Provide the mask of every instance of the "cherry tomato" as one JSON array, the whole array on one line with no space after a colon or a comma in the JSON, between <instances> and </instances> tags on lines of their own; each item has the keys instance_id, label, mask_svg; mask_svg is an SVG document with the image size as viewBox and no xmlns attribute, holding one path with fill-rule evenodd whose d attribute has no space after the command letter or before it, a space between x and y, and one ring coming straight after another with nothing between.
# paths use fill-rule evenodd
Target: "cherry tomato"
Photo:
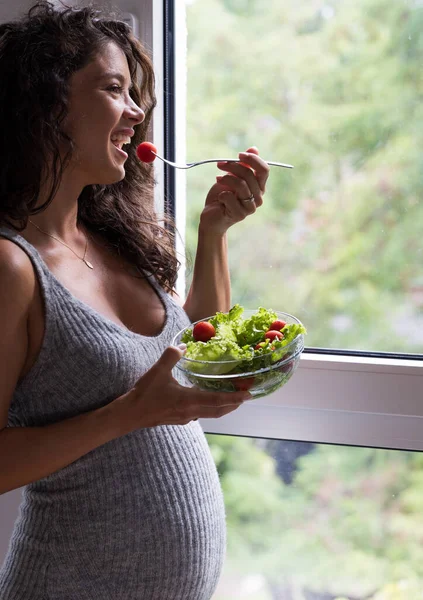
<instances>
[{"instance_id":1,"label":"cherry tomato","mask_svg":"<svg viewBox=\"0 0 423 600\"><path fill-rule=\"evenodd\" d=\"M281 320L277 320L273 322L272 322L268 329L268 331L273 330L279 331L283 329L285 326L286 324L287 323Z\"/></svg>"},{"instance_id":2,"label":"cherry tomato","mask_svg":"<svg viewBox=\"0 0 423 600\"><path fill-rule=\"evenodd\" d=\"M247 391L253 386L255 381L255 377L248 377L250 378L246 378L234 381L234 385L237 391Z\"/></svg>"},{"instance_id":3,"label":"cherry tomato","mask_svg":"<svg viewBox=\"0 0 423 600\"><path fill-rule=\"evenodd\" d=\"M216 332L214 327L211 323L207 322L199 322L194 326L193 331L193 337L195 341L199 341L206 342L210 340L211 338L215 336Z\"/></svg>"},{"instance_id":4,"label":"cherry tomato","mask_svg":"<svg viewBox=\"0 0 423 600\"><path fill-rule=\"evenodd\" d=\"M272 341L276 339L283 339L284 335L279 331L275 330L270 330L266 332L264 336L266 339L270 339Z\"/></svg>"},{"instance_id":5,"label":"cherry tomato","mask_svg":"<svg viewBox=\"0 0 423 600\"><path fill-rule=\"evenodd\" d=\"M154 153L158 154L157 153L157 148L150 142L143 142L139 144L136 150L137 155L140 161L147 163L150 163L154 161L156 157Z\"/></svg>"}]
</instances>

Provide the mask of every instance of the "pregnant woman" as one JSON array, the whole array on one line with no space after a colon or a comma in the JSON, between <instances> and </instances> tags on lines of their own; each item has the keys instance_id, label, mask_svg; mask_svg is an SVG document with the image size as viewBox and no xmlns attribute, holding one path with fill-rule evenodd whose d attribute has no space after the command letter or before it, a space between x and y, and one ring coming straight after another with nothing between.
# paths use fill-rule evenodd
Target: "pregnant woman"
<instances>
[{"instance_id":1,"label":"pregnant woman","mask_svg":"<svg viewBox=\"0 0 423 600\"><path fill-rule=\"evenodd\" d=\"M230 308L230 289L226 244L226 229L254 213L262 203L269 168L253 148L239 156L244 164L220 164L225 174L210 189L200 219L198 245L192 285L183 307L174 291L178 262L174 253L172 223L164 227L154 212L152 170L136 158L136 146L145 139L154 103L154 76L149 56L124 23L87 7L63 9L42 1L20 20L0 25L1 188L0 209L0 494L23 486L22 502L0 578L0 600L210 600L217 584L225 552L225 514L217 472L197 418L216 418L235 410L249 395L247 391L230 394L206 392L181 386L171 372L185 349L171 346L174 334L191 322Z\"/></svg>"}]
</instances>

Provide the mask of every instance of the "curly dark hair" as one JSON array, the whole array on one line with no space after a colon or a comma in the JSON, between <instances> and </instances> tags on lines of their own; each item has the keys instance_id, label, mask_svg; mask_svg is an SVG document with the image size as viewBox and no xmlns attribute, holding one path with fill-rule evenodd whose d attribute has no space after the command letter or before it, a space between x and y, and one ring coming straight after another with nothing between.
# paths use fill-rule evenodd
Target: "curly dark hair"
<instances>
[{"instance_id":1,"label":"curly dark hair","mask_svg":"<svg viewBox=\"0 0 423 600\"><path fill-rule=\"evenodd\" d=\"M51 203L60 184L62 175L72 155L73 143L61 128L68 111L69 83L70 76L88 64L104 46L112 40L122 49L127 58L133 86L131 93L133 100L145 111L145 120L135 128L125 165L126 176L122 181L109 185L91 185L84 188L78 200L78 221L91 231L101 235L108 246L135 266L141 273L145 270L153 274L164 289L171 290L174 286L179 265L174 248L175 227L173 221L165 215L160 221L155 213L153 192L154 182L151 165L140 163L136 156L136 146L146 138L152 111L156 103L154 92L154 73L151 59L141 43L133 36L129 26L112 14L101 12L92 6L59 9L49 2L44 0L36 3L22 19L0 25L0 135L2 139L0 146L0 224L13 225L19 232L25 228L29 217L42 211ZM52 182L47 200L42 206L36 206L42 184L47 179ZM69 149L65 158L60 151L65 140Z\"/></svg>"}]
</instances>

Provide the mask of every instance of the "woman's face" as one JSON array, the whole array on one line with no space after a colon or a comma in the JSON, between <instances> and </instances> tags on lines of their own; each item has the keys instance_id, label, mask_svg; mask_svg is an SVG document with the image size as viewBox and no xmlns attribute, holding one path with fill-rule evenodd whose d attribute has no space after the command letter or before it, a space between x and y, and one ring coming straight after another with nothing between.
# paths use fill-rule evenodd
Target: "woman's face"
<instances>
[{"instance_id":1,"label":"woman's face","mask_svg":"<svg viewBox=\"0 0 423 600\"><path fill-rule=\"evenodd\" d=\"M129 142L134 132L133 128L144 120L145 114L130 97L131 78L127 60L123 51L115 43L110 42L96 56L92 62L73 74L70 80L69 112L65 120L64 129L74 142L75 149L70 165L73 177L80 178L82 186L94 184L110 184L122 180L125 175L124 167L127 156L121 146Z\"/></svg>"}]
</instances>

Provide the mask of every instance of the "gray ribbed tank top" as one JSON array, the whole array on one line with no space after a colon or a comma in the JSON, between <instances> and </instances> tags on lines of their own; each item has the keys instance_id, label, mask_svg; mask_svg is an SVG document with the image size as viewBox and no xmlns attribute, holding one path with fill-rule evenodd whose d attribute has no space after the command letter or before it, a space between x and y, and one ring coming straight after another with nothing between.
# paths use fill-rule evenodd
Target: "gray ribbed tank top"
<instances>
[{"instance_id":1,"label":"gray ribbed tank top","mask_svg":"<svg viewBox=\"0 0 423 600\"><path fill-rule=\"evenodd\" d=\"M225 540L224 509L218 475L202 430L196 421L184 426L162 426L137 430L100 446L61 470L23 488L22 500L6 558L0 573L0 600L210 600L217 583L224 558ZM45 336L37 361L15 391L9 413L8 426L25 427L45 425L103 406L129 390L143 373L157 361L177 331L189 324L187 315L150 275L149 281L159 295L166 309L166 322L160 334L153 337L139 335L109 320L71 294L52 274L36 249L21 236L7 228L0 228L0 235L14 242L29 255L41 287L45 308Z\"/></svg>"}]
</instances>

